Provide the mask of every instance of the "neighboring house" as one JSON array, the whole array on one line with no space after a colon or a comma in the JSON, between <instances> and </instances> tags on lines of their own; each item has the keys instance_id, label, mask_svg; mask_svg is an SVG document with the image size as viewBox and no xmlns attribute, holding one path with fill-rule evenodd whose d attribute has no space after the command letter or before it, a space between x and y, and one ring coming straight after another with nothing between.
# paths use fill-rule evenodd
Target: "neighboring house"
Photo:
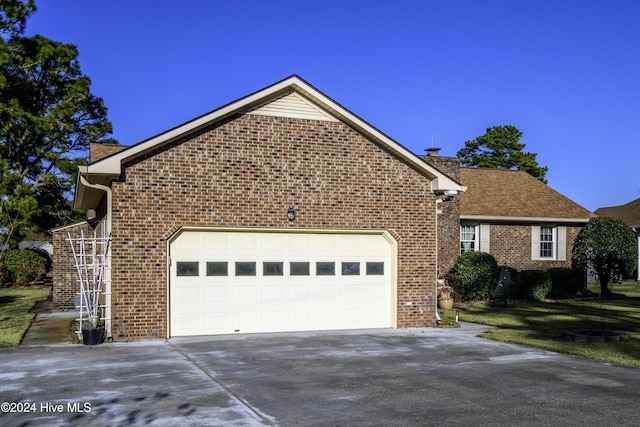
<instances>
[{"instance_id":1,"label":"neighboring house","mask_svg":"<svg viewBox=\"0 0 640 427\"><path fill-rule=\"evenodd\" d=\"M117 340L193 335L383 327L420 327L436 325L436 209L444 193L465 191L461 184L411 152L298 77L293 76L131 147L92 147L92 163L80 169L74 206L90 211L89 221L54 230L54 299L59 306L71 306L77 289L67 236L112 236L105 303L108 335ZM96 148L109 150L98 155Z\"/></svg>"},{"instance_id":2,"label":"neighboring house","mask_svg":"<svg viewBox=\"0 0 640 427\"><path fill-rule=\"evenodd\" d=\"M553 267L571 267L572 248L578 233L594 214L523 171L459 167L459 159L431 156L424 157L426 161L446 172L453 178L460 181L468 189L455 199L445 204L439 217L439 242L450 242L457 238L458 246L439 247L439 260L440 274L448 272L460 254L469 251L480 251L492 254L500 265L506 265L518 270L535 269L546 270Z\"/></svg>"},{"instance_id":3,"label":"neighboring house","mask_svg":"<svg viewBox=\"0 0 640 427\"><path fill-rule=\"evenodd\" d=\"M595 212L598 216L618 218L625 222L636 234L638 242L638 267L636 271L636 276L637 280L640 280L640 198L639 198L624 205L598 208Z\"/></svg>"}]
</instances>

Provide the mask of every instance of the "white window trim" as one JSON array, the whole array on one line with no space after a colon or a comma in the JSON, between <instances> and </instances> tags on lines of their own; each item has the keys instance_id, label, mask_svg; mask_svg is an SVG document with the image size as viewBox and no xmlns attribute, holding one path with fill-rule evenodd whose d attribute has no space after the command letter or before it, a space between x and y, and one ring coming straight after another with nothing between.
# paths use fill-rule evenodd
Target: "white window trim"
<instances>
[{"instance_id":1,"label":"white window trim","mask_svg":"<svg viewBox=\"0 0 640 427\"><path fill-rule=\"evenodd\" d=\"M553 224L540 224L531 226L531 260L554 261L566 261L567 258L566 253L567 248L566 237L566 226L560 226ZM540 255L541 251L540 238L541 227L551 227L553 230L553 253L552 257L543 257Z\"/></svg>"},{"instance_id":2,"label":"white window trim","mask_svg":"<svg viewBox=\"0 0 640 427\"><path fill-rule=\"evenodd\" d=\"M557 234L557 230L555 226L549 225L540 225L540 240L538 248L539 254L539 258L542 260L555 260L556 258ZM542 241L541 237L541 233L543 228L547 228L551 230L551 252L552 252L550 256L542 256L542 243L548 242L550 241Z\"/></svg>"},{"instance_id":3,"label":"white window trim","mask_svg":"<svg viewBox=\"0 0 640 427\"><path fill-rule=\"evenodd\" d=\"M462 243L465 242L471 242L471 240L463 240L462 237L462 231L463 227L474 227L474 237L473 244L474 242L474 247L471 251L479 251L479 226L478 224L468 223L464 223L460 224L460 254L462 254L463 253L462 248Z\"/></svg>"}]
</instances>

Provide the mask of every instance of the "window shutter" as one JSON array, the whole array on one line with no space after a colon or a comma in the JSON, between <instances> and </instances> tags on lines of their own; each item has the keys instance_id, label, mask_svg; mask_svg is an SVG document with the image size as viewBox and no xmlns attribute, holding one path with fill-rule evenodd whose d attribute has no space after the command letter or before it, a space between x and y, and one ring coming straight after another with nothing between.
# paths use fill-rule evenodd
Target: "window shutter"
<instances>
[{"instance_id":1,"label":"window shutter","mask_svg":"<svg viewBox=\"0 0 640 427\"><path fill-rule=\"evenodd\" d=\"M566 255L567 250L566 243L566 226L557 226L557 261L566 261L567 257Z\"/></svg>"},{"instance_id":2,"label":"window shutter","mask_svg":"<svg viewBox=\"0 0 640 427\"><path fill-rule=\"evenodd\" d=\"M490 224L480 224L479 229L479 235L480 233L479 240L479 250L482 252L490 253Z\"/></svg>"},{"instance_id":3,"label":"window shutter","mask_svg":"<svg viewBox=\"0 0 640 427\"><path fill-rule=\"evenodd\" d=\"M531 260L540 260L540 225L531 225Z\"/></svg>"}]
</instances>

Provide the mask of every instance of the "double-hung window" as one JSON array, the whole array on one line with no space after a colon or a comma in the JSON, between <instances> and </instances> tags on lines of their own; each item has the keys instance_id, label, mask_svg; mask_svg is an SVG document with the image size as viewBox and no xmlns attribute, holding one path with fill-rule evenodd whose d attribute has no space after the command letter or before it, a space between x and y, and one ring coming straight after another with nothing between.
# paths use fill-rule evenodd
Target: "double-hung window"
<instances>
[{"instance_id":1,"label":"double-hung window","mask_svg":"<svg viewBox=\"0 0 640 427\"><path fill-rule=\"evenodd\" d=\"M540 259L555 259L556 235L556 228L549 226L540 226Z\"/></svg>"},{"instance_id":2,"label":"double-hung window","mask_svg":"<svg viewBox=\"0 0 640 427\"><path fill-rule=\"evenodd\" d=\"M461 254L468 252L474 251L478 251L478 226L476 225L462 224L460 230Z\"/></svg>"}]
</instances>

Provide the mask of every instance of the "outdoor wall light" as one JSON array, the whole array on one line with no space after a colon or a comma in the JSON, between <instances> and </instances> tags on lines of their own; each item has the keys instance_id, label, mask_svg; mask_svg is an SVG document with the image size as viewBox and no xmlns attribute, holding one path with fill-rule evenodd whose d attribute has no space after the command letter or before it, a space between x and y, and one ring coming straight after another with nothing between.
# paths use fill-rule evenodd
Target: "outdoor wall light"
<instances>
[{"instance_id":1,"label":"outdoor wall light","mask_svg":"<svg viewBox=\"0 0 640 427\"><path fill-rule=\"evenodd\" d=\"M293 222L295 219L297 215L296 211L293 204L288 208L287 213L287 217L290 222Z\"/></svg>"}]
</instances>

